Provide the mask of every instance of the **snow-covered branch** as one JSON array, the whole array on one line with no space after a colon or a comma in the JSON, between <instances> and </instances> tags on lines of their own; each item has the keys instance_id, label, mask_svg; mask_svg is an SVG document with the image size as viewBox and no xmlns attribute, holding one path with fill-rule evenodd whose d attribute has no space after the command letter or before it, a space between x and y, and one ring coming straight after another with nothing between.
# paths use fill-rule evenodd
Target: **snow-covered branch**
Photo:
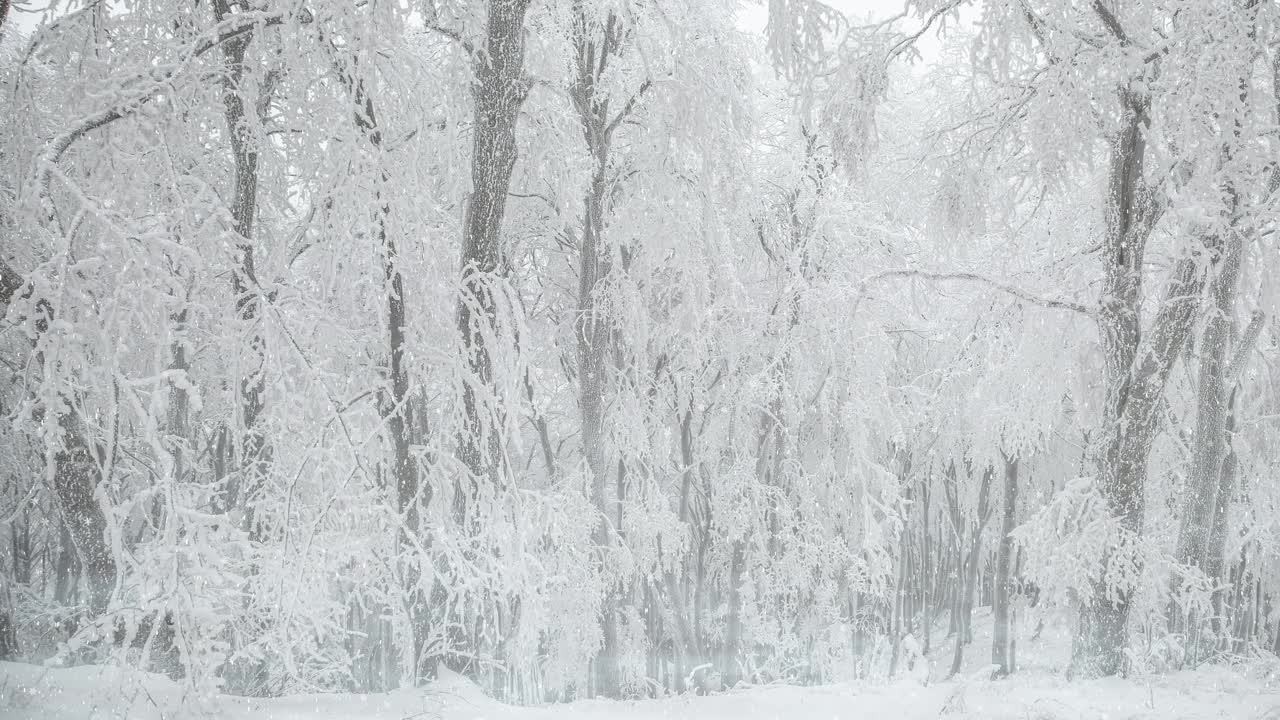
<instances>
[{"instance_id":1,"label":"snow-covered branch","mask_svg":"<svg viewBox=\"0 0 1280 720\"><path fill-rule=\"evenodd\" d=\"M1065 310L1089 316L1094 313L1089 307L1073 301L1043 297L1022 288L980 274L969 272L939 272L915 269L896 269L883 271L870 276L861 281L859 299L864 295L869 286L884 280L899 278L918 278L940 282L949 282L954 281L978 283L995 289L1024 301L1047 308Z\"/></svg>"}]
</instances>

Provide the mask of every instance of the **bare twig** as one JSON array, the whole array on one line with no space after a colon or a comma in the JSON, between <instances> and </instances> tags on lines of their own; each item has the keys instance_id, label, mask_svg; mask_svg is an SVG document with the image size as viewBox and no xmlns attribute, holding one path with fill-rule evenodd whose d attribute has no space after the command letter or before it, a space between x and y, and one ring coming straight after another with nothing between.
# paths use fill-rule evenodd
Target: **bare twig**
<instances>
[{"instance_id":1,"label":"bare twig","mask_svg":"<svg viewBox=\"0 0 1280 720\"><path fill-rule=\"evenodd\" d=\"M906 36L901 39L891 47L887 54L887 59L892 60L907 50L912 44L926 33L938 19L962 5L967 0L952 0L931 13L917 32Z\"/></svg>"},{"instance_id":2,"label":"bare twig","mask_svg":"<svg viewBox=\"0 0 1280 720\"><path fill-rule=\"evenodd\" d=\"M36 160L35 185L41 194L46 192L50 175L56 165L73 144L90 132L133 114L156 97L194 60L210 50L251 30L255 27L278 25L284 22L285 14L241 13L216 24L203 34L203 39L195 42L181 59L164 70L153 70L147 73L153 80L144 91L121 103L83 117L68 130L48 142Z\"/></svg>"}]
</instances>

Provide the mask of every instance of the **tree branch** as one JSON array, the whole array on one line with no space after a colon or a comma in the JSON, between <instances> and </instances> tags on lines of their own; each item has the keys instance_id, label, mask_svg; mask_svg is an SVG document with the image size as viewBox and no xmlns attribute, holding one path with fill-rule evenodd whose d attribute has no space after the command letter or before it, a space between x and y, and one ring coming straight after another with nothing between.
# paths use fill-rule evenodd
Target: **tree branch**
<instances>
[{"instance_id":1,"label":"tree branch","mask_svg":"<svg viewBox=\"0 0 1280 720\"><path fill-rule=\"evenodd\" d=\"M965 272L940 273L922 270L908 269L900 269L881 272L862 280L859 300L869 284L885 279L896 278L920 278L938 281L965 281L981 283L1028 302L1052 309L1065 310L1092 317L1093 312L1089 307L1072 301L1050 298L1044 298L1024 289L973 273Z\"/></svg>"},{"instance_id":2,"label":"tree branch","mask_svg":"<svg viewBox=\"0 0 1280 720\"><path fill-rule=\"evenodd\" d=\"M891 60L904 52L910 46L927 32L940 17L964 4L968 0L952 0L931 13L916 33L905 36L892 46L888 52L886 59Z\"/></svg>"},{"instance_id":3,"label":"tree branch","mask_svg":"<svg viewBox=\"0 0 1280 720\"><path fill-rule=\"evenodd\" d=\"M1244 369L1265 321L1265 314L1260 310L1254 310L1250 322L1236 343L1235 351L1227 367L1226 377L1229 382L1235 380Z\"/></svg>"},{"instance_id":4,"label":"tree branch","mask_svg":"<svg viewBox=\"0 0 1280 720\"><path fill-rule=\"evenodd\" d=\"M1132 43L1115 16L1102 2L1102 0L1094 0L1092 4L1093 9L1109 32L1119 41L1122 46L1128 46Z\"/></svg>"},{"instance_id":5,"label":"tree branch","mask_svg":"<svg viewBox=\"0 0 1280 720\"><path fill-rule=\"evenodd\" d=\"M610 138L618 125L620 125L633 110L638 101L652 85L651 79L646 79L641 85L637 92L628 99L624 106L605 128L604 135L606 139Z\"/></svg>"},{"instance_id":6,"label":"tree branch","mask_svg":"<svg viewBox=\"0 0 1280 720\"><path fill-rule=\"evenodd\" d=\"M452 41L457 44L470 56L475 56L474 46L457 31L432 23L427 23L426 28Z\"/></svg>"},{"instance_id":7,"label":"tree branch","mask_svg":"<svg viewBox=\"0 0 1280 720\"><path fill-rule=\"evenodd\" d=\"M204 33L204 39L193 44L185 56L165 70L153 70L145 75L154 79L146 90L121 103L83 117L67 131L49 141L36 159L35 185L42 194L46 189L51 171L74 143L90 132L133 114L167 88L175 77L192 61L212 49L259 26L272 26L284 23L285 15L280 13L240 13L214 25Z\"/></svg>"}]
</instances>

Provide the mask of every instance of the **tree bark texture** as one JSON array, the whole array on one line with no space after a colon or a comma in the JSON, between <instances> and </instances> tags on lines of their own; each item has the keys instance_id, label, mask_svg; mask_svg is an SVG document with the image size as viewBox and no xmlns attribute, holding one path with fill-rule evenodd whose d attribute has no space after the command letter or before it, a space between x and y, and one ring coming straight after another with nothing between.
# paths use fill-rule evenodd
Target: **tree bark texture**
<instances>
[{"instance_id":1,"label":"tree bark texture","mask_svg":"<svg viewBox=\"0 0 1280 720\"><path fill-rule=\"evenodd\" d=\"M1096 457L1098 489L1123 532L1135 538L1142 535L1145 507L1145 480L1157 419L1156 409L1164 391L1170 371L1190 332L1203 283L1203 273L1194 257L1185 256L1177 260L1148 336L1144 339L1141 330L1143 260L1146 243L1160 212L1144 179L1149 101L1145 96L1125 89L1121 93L1122 127L1111 143L1104 251L1105 280L1096 318L1104 356L1105 399L1100 441ZM1122 670L1132 586L1107 588L1101 575L1094 580L1090 595L1082 606L1072 654L1071 674L1081 676L1111 676Z\"/></svg>"},{"instance_id":2,"label":"tree bark texture","mask_svg":"<svg viewBox=\"0 0 1280 720\"><path fill-rule=\"evenodd\" d=\"M460 292L457 308L457 325L461 335L466 376L463 382L463 423L459 440L459 457L466 469L468 485L455 495L454 518L464 526L476 522L475 513L484 486L496 493L503 484L502 408L497 407L492 354L510 349L490 347L490 338L495 337L497 305L494 286L508 271L501 245L500 234L511 177L517 157L516 129L519 112L528 92L528 80L524 75L524 20L529 0L491 0L481 50L474 55L472 92L474 105L472 164L472 190L465 212L462 245Z\"/></svg>"},{"instance_id":3,"label":"tree bark texture","mask_svg":"<svg viewBox=\"0 0 1280 720\"><path fill-rule=\"evenodd\" d=\"M237 350L242 369L239 385L238 464L227 477L223 510L241 512L241 526L252 539L260 539L255 517L254 498L258 486L269 470L271 449L259 420L265 408L266 368L266 340L261 319L263 302L255 265L255 227L259 157L256 140L253 136L243 88L248 48L253 39L253 31L249 30L226 39L221 45L227 71L223 76L224 115L234 162L231 206L236 256L231 275L237 321L246 329L247 346ZM224 22L233 12L227 0L214 0L213 7L217 22Z\"/></svg>"},{"instance_id":4,"label":"tree bark texture","mask_svg":"<svg viewBox=\"0 0 1280 720\"><path fill-rule=\"evenodd\" d=\"M604 297L612 268L611 253L603 238L611 136L608 96L597 84L616 54L621 34L611 13L599 37L581 5L577 5L574 26L576 76L570 93L592 163L591 180L583 203L585 207L580 236L579 281L576 334L582 450L590 478L591 498L598 517L594 536L601 572L608 573L608 560L619 529L612 518L621 518L621 497L614 491L605 406L616 337ZM597 694L618 698L621 692L618 616L620 588L612 587L602 601L603 648L595 661Z\"/></svg>"}]
</instances>

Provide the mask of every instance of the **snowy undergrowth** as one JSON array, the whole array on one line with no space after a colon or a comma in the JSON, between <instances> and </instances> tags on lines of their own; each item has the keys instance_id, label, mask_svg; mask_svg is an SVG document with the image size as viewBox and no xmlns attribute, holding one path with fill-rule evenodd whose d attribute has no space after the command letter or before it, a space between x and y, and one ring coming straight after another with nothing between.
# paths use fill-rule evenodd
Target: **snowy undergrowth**
<instances>
[{"instance_id":1,"label":"snowy undergrowth","mask_svg":"<svg viewBox=\"0 0 1280 720\"><path fill-rule=\"evenodd\" d=\"M537 707L510 707L486 697L473 685L455 676L418 691L401 691L380 695L304 695L270 699L220 697L201 703L185 703L182 688L162 677L105 668L48 669L9 663L0 665L0 718L7 720L70 720L216 718L243 720L316 720L322 718L350 718L354 720L536 720L602 718L613 720L673 718L725 719L734 718L891 718L898 720L944 718L1010 720L1153 720L1169 718L1255 720L1280 720L1280 696L1273 685L1230 668L1216 667L1137 681L1114 679L1069 683L1057 676L1031 671L1000 681L968 679L922 685L910 681L863 685L845 683L813 687L779 686L746 688L707 697L685 696L639 701L592 700Z\"/></svg>"},{"instance_id":2,"label":"snowy undergrowth","mask_svg":"<svg viewBox=\"0 0 1280 720\"><path fill-rule=\"evenodd\" d=\"M197 698L166 677L107 667L51 668L0 662L0 717L4 720L179 720L185 718L241 720L318 720L322 718L350 718L354 720L537 720L603 718L608 720L697 719L841 718L911 720L940 718L1010 720L1146 720L1183 719L1280 720L1280 677L1274 664L1212 666L1190 671L1068 683L1063 672L1069 655L1070 617L1060 613L1026 613L1020 622L1019 673L1005 680L987 681L991 625L989 608L975 612L973 643L967 647L962 671L956 679L942 680L950 667L954 638L945 637L945 627L938 627L930 655L931 679L927 684L910 679L803 687L781 685L743 688L707 697L689 695L638 701L589 700L535 707L515 707L493 700L467 680L453 675L422 689L375 695L299 695L268 699L232 697Z\"/></svg>"}]
</instances>

